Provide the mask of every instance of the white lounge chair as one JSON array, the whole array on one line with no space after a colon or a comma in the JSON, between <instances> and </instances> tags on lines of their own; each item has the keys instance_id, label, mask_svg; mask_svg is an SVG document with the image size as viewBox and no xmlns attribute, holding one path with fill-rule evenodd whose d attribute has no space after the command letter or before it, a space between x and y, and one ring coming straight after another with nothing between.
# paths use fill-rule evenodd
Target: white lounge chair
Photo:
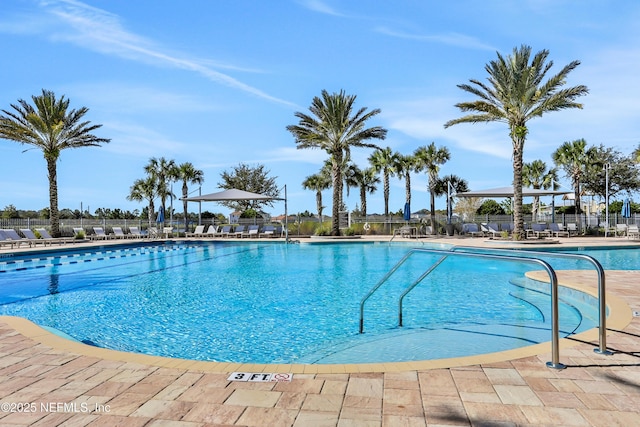
<instances>
[{"instance_id":1,"label":"white lounge chair","mask_svg":"<svg viewBox=\"0 0 640 427\"><path fill-rule=\"evenodd\" d=\"M570 235L568 231L564 229L563 224L551 223L549 225L549 229L551 233L552 236L557 237L570 237Z\"/></svg>"},{"instance_id":2,"label":"white lounge chair","mask_svg":"<svg viewBox=\"0 0 640 427\"><path fill-rule=\"evenodd\" d=\"M215 237L227 237L230 235L231 231L231 225L224 225L220 231L218 231L215 233Z\"/></svg>"},{"instance_id":3,"label":"white lounge chair","mask_svg":"<svg viewBox=\"0 0 640 427\"><path fill-rule=\"evenodd\" d=\"M638 225L632 224L627 227L627 238L636 240L640 239L640 231Z\"/></svg>"},{"instance_id":4,"label":"white lounge chair","mask_svg":"<svg viewBox=\"0 0 640 427\"><path fill-rule=\"evenodd\" d=\"M202 237L205 233L204 234L205 225L198 225L193 232L189 232L185 233L185 237Z\"/></svg>"},{"instance_id":5,"label":"white lounge chair","mask_svg":"<svg viewBox=\"0 0 640 427\"><path fill-rule=\"evenodd\" d=\"M567 232L568 230L569 236L575 235L578 235L579 232L577 228L577 224L575 223L568 223L566 227Z\"/></svg>"},{"instance_id":6,"label":"white lounge chair","mask_svg":"<svg viewBox=\"0 0 640 427\"><path fill-rule=\"evenodd\" d=\"M481 230L486 234L492 237L496 237L501 235L501 231L499 230L499 226L495 223L484 223L482 224L481 225Z\"/></svg>"},{"instance_id":7,"label":"white lounge chair","mask_svg":"<svg viewBox=\"0 0 640 427\"><path fill-rule=\"evenodd\" d=\"M112 227L113 232L113 236L117 239L124 239L128 238L128 235L124 233L121 227Z\"/></svg>"},{"instance_id":8,"label":"white lounge chair","mask_svg":"<svg viewBox=\"0 0 640 427\"><path fill-rule=\"evenodd\" d=\"M132 226L130 227L129 228L129 234L134 238L142 238L144 237L137 226Z\"/></svg>"},{"instance_id":9,"label":"white lounge chair","mask_svg":"<svg viewBox=\"0 0 640 427\"><path fill-rule=\"evenodd\" d=\"M26 238L33 241L34 245L38 243L42 243L45 247L48 243L50 246L51 242L45 239L38 238L35 234L31 229L20 229L20 231L24 236Z\"/></svg>"},{"instance_id":10,"label":"white lounge chair","mask_svg":"<svg viewBox=\"0 0 640 427\"><path fill-rule=\"evenodd\" d=\"M218 226L210 225L204 235L208 237L213 237L217 234L218 230Z\"/></svg>"},{"instance_id":11,"label":"white lounge chair","mask_svg":"<svg viewBox=\"0 0 640 427\"><path fill-rule=\"evenodd\" d=\"M462 225L462 230L464 234L469 234L471 237L482 236L485 234L483 232L479 230L478 225L474 223L466 223Z\"/></svg>"},{"instance_id":12,"label":"white lounge chair","mask_svg":"<svg viewBox=\"0 0 640 427\"><path fill-rule=\"evenodd\" d=\"M272 237L274 236L275 228L273 225L266 225L265 227L264 225L263 231L258 234L258 236L259 238L264 236L265 237Z\"/></svg>"},{"instance_id":13,"label":"white lounge chair","mask_svg":"<svg viewBox=\"0 0 640 427\"><path fill-rule=\"evenodd\" d=\"M234 231L229 233L230 235L234 235L236 237L241 238L243 233L245 233L245 226L243 225L238 225L234 230Z\"/></svg>"}]
</instances>

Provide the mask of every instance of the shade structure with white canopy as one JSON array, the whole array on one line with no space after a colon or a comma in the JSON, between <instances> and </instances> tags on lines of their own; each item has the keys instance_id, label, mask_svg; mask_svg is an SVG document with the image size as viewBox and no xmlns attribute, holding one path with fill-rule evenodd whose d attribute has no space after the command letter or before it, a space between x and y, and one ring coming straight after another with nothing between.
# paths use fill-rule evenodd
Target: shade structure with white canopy
<instances>
[{"instance_id":1,"label":"shade structure with white canopy","mask_svg":"<svg viewBox=\"0 0 640 427\"><path fill-rule=\"evenodd\" d=\"M457 197L467 197L490 198L506 198L514 196L514 189L511 185L506 187L502 187L484 190L480 190L463 192L459 192L454 195ZM538 189L523 187L522 192L523 197L547 196L562 195L567 194L567 191L546 189Z\"/></svg>"},{"instance_id":2,"label":"shade structure with white canopy","mask_svg":"<svg viewBox=\"0 0 640 427\"><path fill-rule=\"evenodd\" d=\"M229 189L218 192L195 196L181 199L181 200L201 202L210 201L215 202L241 200L285 200L285 233L287 243L288 241L288 224L286 224L288 215L287 211L286 184L284 188L285 194L285 198L281 198L237 189Z\"/></svg>"}]
</instances>

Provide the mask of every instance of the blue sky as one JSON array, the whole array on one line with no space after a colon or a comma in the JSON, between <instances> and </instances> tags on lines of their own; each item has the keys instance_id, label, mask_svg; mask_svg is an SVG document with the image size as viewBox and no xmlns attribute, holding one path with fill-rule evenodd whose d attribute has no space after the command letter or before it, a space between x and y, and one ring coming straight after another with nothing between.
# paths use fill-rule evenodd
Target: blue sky
<instances>
[{"instance_id":1,"label":"blue sky","mask_svg":"<svg viewBox=\"0 0 640 427\"><path fill-rule=\"evenodd\" d=\"M242 162L251 165L264 164L280 186L287 185L290 212L315 211L315 194L300 187L305 177L318 171L327 155L321 150L298 150L286 126L297 123L294 112L304 112L323 89L357 95L356 106L383 110L370 124L388 128L387 139L379 143L405 155L432 142L450 149L452 159L441 168L441 175L455 174L467 180L472 190L511 185L511 145L505 124L463 124L444 130L443 123L462 114L453 105L471 98L455 85L486 77L484 64L524 43L535 51L549 49L554 72L575 59L582 64L570 74L567 85L588 85L590 94L580 99L585 109L552 113L531 121L523 159L528 162L539 158L551 166L551 153L565 141L585 138L589 144L605 144L628 155L640 142L638 113L640 49L640 3L592 1L465 1L443 2L401 0L392 2L313 0L247 1L91 0L4 0L0 23L3 53L0 57L0 109L48 89L70 98L72 108L89 107L88 121L103 125L95 134L113 140L102 147L62 151L58 166L59 208L99 208L142 209L143 205L125 200L133 180L144 177L143 168L151 156L191 162L205 173L204 193L219 191L220 174ZM41 152L1 139L0 209L12 203L19 209L40 209L48 206L48 182ZM429 207L425 175L412 175L412 210ZM404 203L404 182L392 177L390 209L399 211ZM383 212L382 186L368 198L368 212ZM353 150L353 160L364 168L370 150ZM357 190L346 201L351 210L359 203ZM228 209L214 203L202 209L226 213ZM275 215L285 212L281 202L266 210ZM324 204L330 209L332 195L324 193ZM444 199L437 201L437 208L444 208Z\"/></svg>"}]
</instances>

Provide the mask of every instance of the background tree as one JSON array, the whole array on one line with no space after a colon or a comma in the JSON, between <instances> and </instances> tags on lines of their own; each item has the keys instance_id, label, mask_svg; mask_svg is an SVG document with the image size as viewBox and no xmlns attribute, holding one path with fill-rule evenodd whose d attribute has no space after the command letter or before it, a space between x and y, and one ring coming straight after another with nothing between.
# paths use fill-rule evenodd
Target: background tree
<instances>
[{"instance_id":1,"label":"background tree","mask_svg":"<svg viewBox=\"0 0 640 427\"><path fill-rule=\"evenodd\" d=\"M543 82L554 62L547 60L549 54L548 50L542 50L531 59L531 47L523 45L519 48L514 48L513 53L505 58L498 53L498 59L491 62L484 67L489 75L488 84L472 79L469 84L458 85L459 88L481 99L455 104L461 111L474 113L446 122L445 128L461 123L496 122L508 123L512 145L514 201L514 229L513 234L515 239L524 238L524 221L522 209L522 174L524 145L528 132L527 123L531 118L539 117L548 112L571 108L582 108L582 104L576 103L575 99L588 93L587 87L582 85L564 88L568 74L579 65L580 61L574 61L567 65L557 74Z\"/></svg>"},{"instance_id":2,"label":"background tree","mask_svg":"<svg viewBox=\"0 0 640 427\"><path fill-rule=\"evenodd\" d=\"M451 174L446 176L440 177L438 178L434 187L435 195L437 197L446 196L448 195L449 185L451 185L453 191L451 207L453 211L453 206L456 205L456 199L455 195L456 193L469 191L468 182L462 178L456 175ZM475 213L477 207L471 213Z\"/></svg>"},{"instance_id":3,"label":"background tree","mask_svg":"<svg viewBox=\"0 0 640 427\"><path fill-rule=\"evenodd\" d=\"M126 199L137 202L148 201L147 215L149 227L151 227L154 222L155 209L154 200L158 195L157 186L157 182L151 175L144 179L137 179L130 188L130 192Z\"/></svg>"},{"instance_id":4,"label":"background tree","mask_svg":"<svg viewBox=\"0 0 640 427\"><path fill-rule=\"evenodd\" d=\"M552 155L553 161L559 168L563 169L567 177L571 180L574 191L575 211L577 215L577 222L580 229L581 227L581 196L582 192L581 185L582 179L586 174L590 166L590 159L591 153L587 148L587 142L583 139L579 139L571 142L564 142Z\"/></svg>"},{"instance_id":5,"label":"background tree","mask_svg":"<svg viewBox=\"0 0 640 427\"><path fill-rule=\"evenodd\" d=\"M625 192L629 194L640 189L640 169L637 163L634 162L633 155L626 156L613 148L601 145L589 147L588 166L582 180L582 187L584 191L599 196L604 199L607 193L606 188L606 176L605 165L608 165L609 187L608 193L610 197L614 197L621 192Z\"/></svg>"},{"instance_id":6,"label":"background tree","mask_svg":"<svg viewBox=\"0 0 640 427\"><path fill-rule=\"evenodd\" d=\"M480 215L505 215L505 211L499 203L492 199L487 199L481 204L476 213Z\"/></svg>"},{"instance_id":7,"label":"background tree","mask_svg":"<svg viewBox=\"0 0 640 427\"><path fill-rule=\"evenodd\" d=\"M530 163L523 164L523 186L530 187L536 189L548 189L552 187L556 191L558 187L556 182L558 179L557 172L557 168L547 169L546 163L541 160L535 160ZM532 208L532 220L537 220L539 209L539 196L534 196Z\"/></svg>"},{"instance_id":8,"label":"background tree","mask_svg":"<svg viewBox=\"0 0 640 427\"><path fill-rule=\"evenodd\" d=\"M188 201L184 200L189 196L188 185L192 184L202 185L204 181L204 173L202 170L196 169L194 165L188 161L177 166L177 178L182 181L182 193L183 205L184 219L185 233L187 230L189 220L188 207Z\"/></svg>"},{"instance_id":9,"label":"background tree","mask_svg":"<svg viewBox=\"0 0 640 427\"><path fill-rule=\"evenodd\" d=\"M390 147L385 147L387 148L375 150L373 154L368 159L374 170L378 173L382 172L383 178L384 213L385 217L389 217L389 203L390 191L389 180L390 176L396 176L397 174L396 166L400 155L396 152L393 152Z\"/></svg>"},{"instance_id":10,"label":"background tree","mask_svg":"<svg viewBox=\"0 0 640 427\"><path fill-rule=\"evenodd\" d=\"M341 166L344 160L349 160L351 148L356 147L378 148L377 145L365 142L372 139L385 139L387 131L379 126L371 127L366 127L367 121L381 112L378 108L367 113L365 107L353 112L356 95L346 95L344 91L330 94L324 89L319 97L315 97L309 109L312 115L296 112L295 116L299 119L299 124L287 126L287 130L294 136L298 149L310 148L324 150L329 155L332 165L333 206L332 211L332 235L339 235L339 203L341 199L343 175Z\"/></svg>"},{"instance_id":11,"label":"background tree","mask_svg":"<svg viewBox=\"0 0 640 427\"><path fill-rule=\"evenodd\" d=\"M230 171L225 171L221 174L222 182L217 183L219 187L225 189L236 189L266 195L275 198L279 198L279 190L276 181L276 177L269 177L270 171L266 169L264 165L250 166L241 162ZM237 201L224 201L219 203L230 208L242 212L248 209L253 209L259 212L263 206L273 206L273 200L239 200Z\"/></svg>"},{"instance_id":12,"label":"background tree","mask_svg":"<svg viewBox=\"0 0 640 427\"><path fill-rule=\"evenodd\" d=\"M331 187L331 179L329 175L322 170L314 175L307 176L302 185L304 189L311 190L316 192L316 205L318 217L319 221L322 222L323 203L322 202L322 191L323 191Z\"/></svg>"},{"instance_id":13,"label":"background tree","mask_svg":"<svg viewBox=\"0 0 640 427\"><path fill-rule=\"evenodd\" d=\"M367 214L367 198L366 200L367 193L373 193L377 190L377 186L380 182L380 178L378 176L374 168L361 169L356 166L351 178L353 185L359 189L361 208L361 215L366 218Z\"/></svg>"},{"instance_id":14,"label":"background tree","mask_svg":"<svg viewBox=\"0 0 640 427\"><path fill-rule=\"evenodd\" d=\"M170 188L170 183L178 178L177 167L174 160L168 160L163 157L159 158L152 157L144 168L145 172L155 181L156 187L156 193L160 200L162 209L166 216L167 213L166 206L166 198L171 196L172 200L174 196Z\"/></svg>"},{"instance_id":15,"label":"background tree","mask_svg":"<svg viewBox=\"0 0 640 427\"><path fill-rule=\"evenodd\" d=\"M413 156L409 155L399 155L396 163L395 168L397 172L399 178L405 180L405 203L411 203L411 172L415 171L416 164L416 160Z\"/></svg>"},{"instance_id":16,"label":"background tree","mask_svg":"<svg viewBox=\"0 0 640 427\"><path fill-rule=\"evenodd\" d=\"M483 198L473 197L461 197L456 200L454 207L454 211L461 215L465 221L474 221L475 216L483 202Z\"/></svg>"},{"instance_id":17,"label":"background tree","mask_svg":"<svg viewBox=\"0 0 640 427\"><path fill-rule=\"evenodd\" d=\"M11 104L12 111L2 110L0 117L0 138L18 142L42 150L47 166L49 185L50 219L51 233L54 237L60 236L58 201L57 172L57 162L62 150L74 148L98 146L111 140L98 137L91 133L103 125L90 125L90 121L82 121L84 116L89 110L85 107L68 111L70 101L63 96L57 99L54 92L42 89L42 95L32 96L33 106L24 100L20 99L17 104Z\"/></svg>"},{"instance_id":18,"label":"background tree","mask_svg":"<svg viewBox=\"0 0 640 427\"><path fill-rule=\"evenodd\" d=\"M431 230L431 234L435 234L437 230L435 224L435 206L436 188L438 181L438 174L441 166L450 159L450 151L445 147L437 147L434 142L425 147L420 147L415 151L413 156L416 162L416 171L420 172L426 169L428 177L428 185L430 196L430 208Z\"/></svg>"}]
</instances>

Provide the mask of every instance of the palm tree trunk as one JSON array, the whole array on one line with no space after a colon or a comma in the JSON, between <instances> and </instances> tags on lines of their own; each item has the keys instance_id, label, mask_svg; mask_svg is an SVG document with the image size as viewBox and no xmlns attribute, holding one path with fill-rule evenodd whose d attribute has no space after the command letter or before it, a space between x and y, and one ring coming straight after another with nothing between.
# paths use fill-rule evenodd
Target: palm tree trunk
<instances>
[{"instance_id":1,"label":"palm tree trunk","mask_svg":"<svg viewBox=\"0 0 640 427\"><path fill-rule=\"evenodd\" d=\"M153 221L154 221L155 207L153 200L152 198L151 200L149 200L148 212L148 216L149 228L152 227Z\"/></svg>"},{"instance_id":2,"label":"palm tree trunk","mask_svg":"<svg viewBox=\"0 0 640 427\"><path fill-rule=\"evenodd\" d=\"M188 221L188 201L187 203L186 199L188 196L188 188L186 180L183 183L182 189L183 199L184 221L184 227L185 233L187 233Z\"/></svg>"},{"instance_id":3,"label":"palm tree trunk","mask_svg":"<svg viewBox=\"0 0 640 427\"><path fill-rule=\"evenodd\" d=\"M523 204L522 187L523 183L522 180L523 158L524 137L518 136L513 136L513 178L514 200L514 227L513 236L514 240L521 240L525 238L524 229Z\"/></svg>"},{"instance_id":4,"label":"palm tree trunk","mask_svg":"<svg viewBox=\"0 0 640 427\"><path fill-rule=\"evenodd\" d=\"M384 209L384 214L385 218L388 217L389 213L389 197L390 193L389 182L389 175L388 170L385 169L384 174L384 202L385 206Z\"/></svg>"},{"instance_id":5,"label":"palm tree trunk","mask_svg":"<svg viewBox=\"0 0 640 427\"><path fill-rule=\"evenodd\" d=\"M435 192L431 185L430 186L430 209L431 229L431 233L429 234L436 234L435 212Z\"/></svg>"},{"instance_id":6,"label":"palm tree trunk","mask_svg":"<svg viewBox=\"0 0 640 427\"><path fill-rule=\"evenodd\" d=\"M58 196L57 181L56 158L46 158L48 171L49 187L50 209L50 219L51 233L52 237L60 237L61 233L59 223Z\"/></svg>"},{"instance_id":7,"label":"palm tree trunk","mask_svg":"<svg viewBox=\"0 0 640 427\"><path fill-rule=\"evenodd\" d=\"M406 188L405 186L406 199L406 203L411 203L411 187L410 174L408 171L405 175L405 182Z\"/></svg>"},{"instance_id":8,"label":"palm tree trunk","mask_svg":"<svg viewBox=\"0 0 640 427\"><path fill-rule=\"evenodd\" d=\"M317 206L318 218L321 225L322 223L322 195L321 191L318 190L316 193L316 202Z\"/></svg>"},{"instance_id":9,"label":"palm tree trunk","mask_svg":"<svg viewBox=\"0 0 640 427\"><path fill-rule=\"evenodd\" d=\"M332 221L332 228L331 235L336 236L340 235L339 211L342 200L342 177L341 168L342 160L339 155L334 154L332 157L332 169L333 191Z\"/></svg>"},{"instance_id":10,"label":"palm tree trunk","mask_svg":"<svg viewBox=\"0 0 640 427\"><path fill-rule=\"evenodd\" d=\"M361 186L360 190L361 206L362 215L366 218L367 213L366 190L365 186Z\"/></svg>"},{"instance_id":11,"label":"palm tree trunk","mask_svg":"<svg viewBox=\"0 0 640 427\"><path fill-rule=\"evenodd\" d=\"M574 186L574 196L575 210L577 226L578 230L582 230L582 226L581 215L582 211L581 207L580 184L580 179L576 176Z\"/></svg>"}]
</instances>

